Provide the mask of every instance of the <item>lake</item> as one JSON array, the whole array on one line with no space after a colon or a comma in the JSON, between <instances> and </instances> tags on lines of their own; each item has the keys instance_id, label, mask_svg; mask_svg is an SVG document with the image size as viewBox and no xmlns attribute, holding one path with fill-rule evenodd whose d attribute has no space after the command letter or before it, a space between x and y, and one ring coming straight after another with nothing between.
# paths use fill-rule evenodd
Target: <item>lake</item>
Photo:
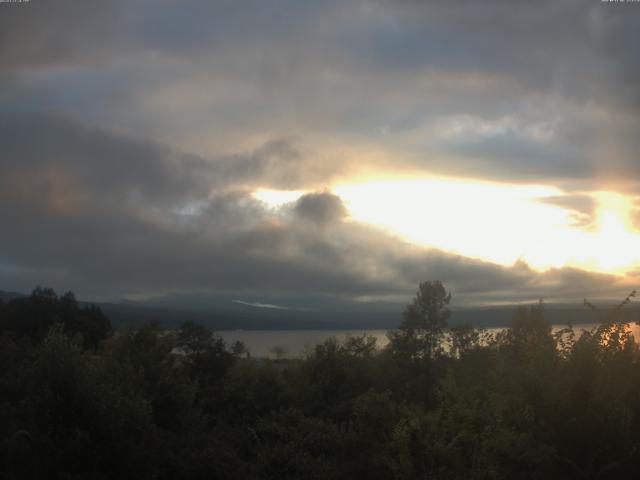
<instances>
[{"instance_id":1,"label":"lake","mask_svg":"<svg viewBox=\"0 0 640 480\"><path fill-rule=\"evenodd\" d=\"M370 330L245 330L223 331L216 332L229 344L239 340L245 343L252 357L274 358L275 354L271 351L275 347L282 347L285 357L299 357L304 355L306 351L313 349L315 345L319 344L331 337L335 337L342 341L347 335L356 336L366 334L377 338L377 347L381 348L388 345L387 330L372 329ZM592 328L595 324L581 324L573 326L577 334L582 330ZM631 323L632 330L637 339L640 339L640 326ZM496 333L504 328L489 328L485 331ZM553 327L553 331L565 328L564 324Z\"/></svg>"},{"instance_id":2,"label":"lake","mask_svg":"<svg viewBox=\"0 0 640 480\"><path fill-rule=\"evenodd\" d=\"M239 340L243 342L250 352L252 357L274 358L275 356L271 350L275 347L280 347L284 349L284 357L301 357L308 349L312 349L317 345L334 336L342 341L347 335L358 336L365 334L373 336L377 339L377 347L383 347L389 342L386 336L387 330L237 330L233 331L222 331L216 332L229 344Z\"/></svg>"}]
</instances>

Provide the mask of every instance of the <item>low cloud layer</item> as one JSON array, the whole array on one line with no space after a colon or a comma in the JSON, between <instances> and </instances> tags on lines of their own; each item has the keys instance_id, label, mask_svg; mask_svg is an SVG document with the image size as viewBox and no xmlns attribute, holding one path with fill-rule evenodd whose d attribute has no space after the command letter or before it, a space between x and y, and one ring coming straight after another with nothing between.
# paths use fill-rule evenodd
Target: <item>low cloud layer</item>
<instances>
[{"instance_id":1,"label":"low cloud layer","mask_svg":"<svg viewBox=\"0 0 640 480\"><path fill-rule=\"evenodd\" d=\"M340 198L328 192L305 194L294 204L274 211L252 197L249 187L260 182L265 171L258 167L274 155L272 143L255 151L218 159L207 159L179 153L161 145L138 141L50 117L4 117L0 137L7 148L0 161L2 171L0 212L4 224L10 226L0 238L0 280L3 285L25 290L38 283L77 290L82 296L105 298L183 293L210 294L241 294L253 299L316 295L326 298L361 300L389 299L398 301L410 295L420 280L441 278L463 300L480 302L531 297L566 298L577 294L618 292L617 278L567 269L538 274L521 263L509 268L409 245L378 230L349 221ZM243 163L242 174L229 174L231 161ZM33 141L33 125L38 126L39 141Z\"/></svg>"}]
</instances>

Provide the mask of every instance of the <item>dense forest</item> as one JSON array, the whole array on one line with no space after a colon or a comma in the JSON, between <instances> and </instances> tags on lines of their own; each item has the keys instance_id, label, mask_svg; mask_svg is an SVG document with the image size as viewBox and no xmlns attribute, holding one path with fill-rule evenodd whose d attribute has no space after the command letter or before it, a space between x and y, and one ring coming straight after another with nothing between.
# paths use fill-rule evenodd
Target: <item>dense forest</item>
<instances>
[{"instance_id":1,"label":"dense forest","mask_svg":"<svg viewBox=\"0 0 640 480\"><path fill-rule=\"evenodd\" d=\"M421 283L397 330L389 331L390 344L382 349L368 336L328 340L301 358L251 359L242 343L228 345L206 327L188 321L176 330L162 330L157 323L115 330L98 307L78 303L71 292L58 297L51 289L36 288L30 296L0 303L0 470L4 478L103 479L107 478L274 479L553 479L632 478L640 469L640 351L622 311L636 292L612 309L602 310L585 301L585 308L592 311L598 324L591 331L577 332L570 327L553 333L542 303L516 310L509 328L492 335L468 326L448 327L450 295L439 281Z\"/></svg>"}]
</instances>

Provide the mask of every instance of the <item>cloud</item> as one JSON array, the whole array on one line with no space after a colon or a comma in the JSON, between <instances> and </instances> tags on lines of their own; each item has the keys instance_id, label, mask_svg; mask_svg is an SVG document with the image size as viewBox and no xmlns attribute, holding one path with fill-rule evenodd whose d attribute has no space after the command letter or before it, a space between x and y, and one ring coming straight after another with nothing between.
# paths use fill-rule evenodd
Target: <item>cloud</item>
<instances>
[{"instance_id":1,"label":"cloud","mask_svg":"<svg viewBox=\"0 0 640 480\"><path fill-rule=\"evenodd\" d=\"M271 162L271 147L211 160L184 154L163 146L88 128L53 117L4 117L0 137L7 148L0 160L2 171L0 222L10 226L0 238L1 261L0 282L12 288L26 290L44 281L61 290L72 288L85 297L117 298L121 296L175 294L229 294L276 299L280 296L333 298L335 302L365 298L403 298L410 295L421 279L444 280L461 299L514 298L523 295L563 296L577 285L591 290L615 288L618 278L562 269L542 275L520 265L509 268L410 245L379 230L348 220L340 198L327 192L306 194L292 207L273 212L253 198L248 186L261 181L263 170L246 168L247 162ZM309 229L310 221L325 226L321 229ZM244 164L234 170L233 160Z\"/></svg>"},{"instance_id":2,"label":"cloud","mask_svg":"<svg viewBox=\"0 0 640 480\"><path fill-rule=\"evenodd\" d=\"M269 213L251 194L251 185L268 183L272 175L294 175L298 159L283 142L267 144L258 150L209 160L179 153L163 146L84 127L64 119L35 116L3 116L0 135L7 151L0 159L3 175L0 179L2 221L13 226L0 243L9 260L23 271L32 273L32 282L38 282L37 272L50 270L59 272L57 283L83 285L91 293L101 292L107 295L159 290L221 289L231 291L281 290L320 291L330 285L331 292L359 292L383 288L381 279L359 278L359 271L329 267L328 257L339 254L322 239L316 238L292 220Z\"/></svg>"},{"instance_id":3,"label":"cloud","mask_svg":"<svg viewBox=\"0 0 640 480\"><path fill-rule=\"evenodd\" d=\"M9 170L0 180L6 193L19 189L34 202L57 195L75 196L79 198L88 195L97 195L102 204L116 207L127 203L148 206L185 204L207 196L211 189L249 189L258 185L284 188L321 181L326 177L322 168L316 168L286 139L271 140L254 150L206 159L195 155L185 154L155 142L144 141L103 130L89 128L67 119L48 115L0 114L0 133L3 143L2 163Z\"/></svg>"},{"instance_id":4,"label":"cloud","mask_svg":"<svg viewBox=\"0 0 640 480\"><path fill-rule=\"evenodd\" d=\"M315 193L303 195L296 203L294 208L294 212L299 218L308 220L315 223L321 224L325 224L341 220L346 216L347 211L340 197L328 192L322 193Z\"/></svg>"},{"instance_id":5,"label":"cloud","mask_svg":"<svg viewBox=\"0 0 640 480\"><path fill-rule=\"evenodd\" d=\"M627 284L618 277L562 268L539 273L522 264L507 267L413 246L346 217L341 199L323 190L351 175L444 174L513 182L536 182L560 186L569 194L544 200L573 211L577 226L592 223L594 206L587 192L605 187L639 193L640 105L640 61L634 51L640 10L633 5L569 0L528 3L359 0L318 2L292 0L237 2L121 0L110 2L63 0L0 5L0 182L0 222L11 227L0 236L0 282L25 291L38 282L78 290L81 295L114 297L136 294L231 292L247 299L292 295L329 299L396 298L411 294L419 280L440 279L468 301L495 301L526 296L554 298L615 293ZM290 208L272 212L250 195L257 188L311 191Z\"/></svg>"},{"instance_id":6,"label":"cloud","mask_svg":"<svg viewBox=\"0 0 640 480\"><path fill-rule=\"evenodd\" d=\"M114 2L108 3L92 0L81 2L70 0L60 0L54 3L40 2L29 5L4 5L0 16L0 66L3 71L33 67L45 64L52 65L83 60L95 62L100 56L100 52L108 51L112 42L118 39L113 25L118 22L117 18L118 12ZM77 21L81 17L83 22Z\"/></svg>"},{"instance_id":7,"label":"cloud","mask_svg":"<svg viewBox=\"0 0 640 480\"><path fill-rule=\"evenodd\" d=\"M596 202L591 196L587 195L574 194L572 195L551 196L540 198L541 202L559 206L572 212L573 221L575 226L582 228L589 228L593 227L596 220Z\"/></svg>"},{"instance_id":8,"label":"cloud","mask_svg":"<svg viewBox=\"0 0 640 480\"><path fill-rule=\"evenodd\" d=\"M232 300L233 303L235 303L252 307L259 308L263 308L281 310L289 310L289 308L287 307L280 306L276 305L257 302L250 302L239 300Z\"/></svg>"},{"instance_id":9,"label":"cloud","mask_svg":"<svg viewBox=\"0 0 640 480\"><path fill-rule=\"evenodd\" d=\"M595 188L614 179L636 189L640 93L637 83L640 61L626 45L634 44L640 12L635 6L566 0L523 5L498 1L453 3L371 0L340 2L253 1L240 7L226 1L153 2L146 0L102 2L61 0L54 5L40 1L23 6L3 6L0 18L1 103L6 109L63 112L84 122L122 130L207 157L233 152L265 149L276 153L277 161L264 150L264 172L278 172L272 183L284 188L310 180L317 187L350 169L436 172L514 181L538 181ZM302 137L318 157L307 165L311 178L278 166L301 154L277 143L265 147L267 139ZM441 124L452 118L476 119L459 138L441 138ZM367 152L336 159L344 144L353 144ZM499 125L507 119L506 128L478 138L473 129ZM238 174L255 163L235 161ZM382 164L370 152L388 157Z\"/></svg>"}]
</instances>

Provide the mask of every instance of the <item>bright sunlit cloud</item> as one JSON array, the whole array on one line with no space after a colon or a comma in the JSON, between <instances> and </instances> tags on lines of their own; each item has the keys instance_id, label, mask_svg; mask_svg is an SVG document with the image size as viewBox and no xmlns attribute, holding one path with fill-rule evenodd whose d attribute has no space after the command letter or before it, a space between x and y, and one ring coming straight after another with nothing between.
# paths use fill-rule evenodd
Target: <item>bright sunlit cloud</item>
<instances>
[{"instance_id":1,"label":"bright sunlit cloud","mask_svg":"<svg viewBox=\"0 0 640 480\"><path fill-rule=\"evenodd\" d=\"M567 214L561 209L535 202L536 198L560 194L557 189L540 186L517 187L482 183L473 183L443 179L387 181L340 186L334 190L342 197L353 219L376 225L417 244L434 247L471 257L480 258L504 264L511 264L520 258L535 256L539 263L540 242L545 240L533 233L542 226L549 231L568 222ZM562 261L554 251L543 257L548 267Z\"/></svg>"},{"instance_id":2,"label":"bright sunlit cloud","mask_svg":"<svg viewBox=\"0 0 640 480\"><path fill-rule=\"evenodd\" d=\"M262 189L253 193L253 197L264 203L271 208L277 208L285 204L293 202L302 196L305 193L301 191L283 191L266 189Z\"/></svg>"},{"instance_id":3,"label":"bright sunlit cloud","mask_svg":"<svg viewBox=\"0 0 640 480\"><path fill-rule=\"evenodd\" d=\"M588 230L575 225L575 211L545 202L545 198L561 196L566 193L554 187L542 185L516 185L466 181L447 178L424 178L377 181L338 185L331 190L343 199L351 220L373 225L415 244L510 266L520 259L539 271L554 267L572 266L594 271L622 274L640 264L640 234L634 231L629 222L631 215L630 200L621 194L609 192L590 192L596 204L593 224ZM254 196L273 208L296 200L304 193L264 190L256 192Z\"/></svg>"}]
</instances>

